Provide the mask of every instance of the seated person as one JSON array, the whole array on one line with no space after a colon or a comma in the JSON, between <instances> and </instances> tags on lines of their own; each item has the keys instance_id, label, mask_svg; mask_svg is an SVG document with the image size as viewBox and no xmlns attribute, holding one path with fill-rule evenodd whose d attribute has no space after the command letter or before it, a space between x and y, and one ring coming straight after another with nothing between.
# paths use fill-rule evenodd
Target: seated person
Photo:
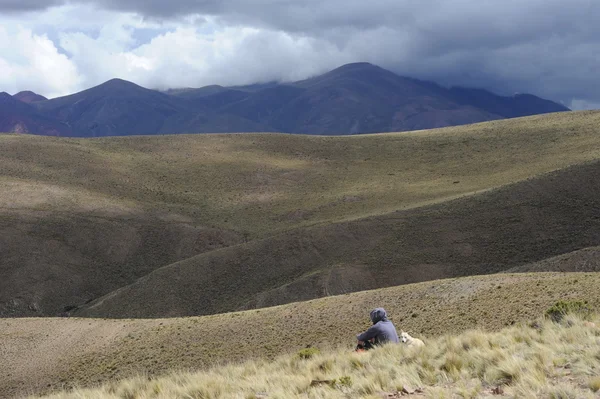
<instances>
[{"instance_id":1,"label":"seated person","mask_svg":"<svg viewBox=\"0 0 600 399\"><path fill-rule=\"evenodd\" d=\"M373 324L368 330L357 336L358 344L356 349L369 349L373 347L373 345L380 345L388 342L399 343L398 335L395 327L391 321L387 319L387 312L382 308L376 308L370 312L370 318Z\"/></svg>"}]
</instances>

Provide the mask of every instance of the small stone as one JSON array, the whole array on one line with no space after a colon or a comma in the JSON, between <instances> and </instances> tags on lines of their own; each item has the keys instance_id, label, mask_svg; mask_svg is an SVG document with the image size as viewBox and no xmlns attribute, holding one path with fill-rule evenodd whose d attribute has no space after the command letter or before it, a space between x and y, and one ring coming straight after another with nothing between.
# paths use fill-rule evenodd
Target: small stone
<instances>
[{"instance_id":1,"label":"small stone","mask_svg":"<svg viewBox=\"0 0 600 399\"><path fill-rule=\"evenodd\" d=\"M499 386L493 389L492 388L492 393L496 395L503 395L504 393L504 391L502 387Z\"/></svg>"},{"instance_id":2,"label":"small stone","mask_svg":"<svg viewBox=\"0 0 600 399\"><path fill-rule=\"evenodd\" d=\"M403 386L401 393L408 394L406 395L411 395L415 393L415 390L410 387L406 386Z\"/></svg>"}]
</instances>

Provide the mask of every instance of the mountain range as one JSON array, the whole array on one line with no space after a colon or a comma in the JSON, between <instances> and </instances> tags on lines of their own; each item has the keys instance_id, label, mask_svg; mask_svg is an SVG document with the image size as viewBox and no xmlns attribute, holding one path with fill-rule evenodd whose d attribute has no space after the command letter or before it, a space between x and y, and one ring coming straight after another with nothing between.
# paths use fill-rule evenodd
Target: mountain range
<instances>
[{"instance_id":1,"label":"mountain range","mask_svg":"<svg viewBox=\"0 0 600 399\"><path fill-rule=\"evenodd\" d=\"M213 85L196 89L190 88L169 90L165 92L147 89L127 81L115 79L81 92L60 98L49 99L32 92L22 92L13 96L0 92L0 131L4 132L59 136L90 137L190 133L269 132L338 135L427 129L570 110L562 105L527 93L508 97L496 95L486 90L460 87L446 88L435 83L400 76L370 63L355 63L343 66L322 75L292 83L272 83L232 87Z\"/></svg>"}]
</instances>

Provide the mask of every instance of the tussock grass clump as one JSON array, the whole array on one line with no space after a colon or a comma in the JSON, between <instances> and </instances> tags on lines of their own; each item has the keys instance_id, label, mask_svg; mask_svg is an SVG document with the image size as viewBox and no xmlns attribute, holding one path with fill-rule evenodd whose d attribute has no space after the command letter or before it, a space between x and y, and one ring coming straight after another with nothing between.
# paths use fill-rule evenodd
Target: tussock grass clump
<instances>
[{"instance_id":1,"label":"tussock grass clump","mask_svg":"<svg viewBox=\"0 0 600 399\"><path fill-rule=\"evenodd\" d=\"M320 353L320 351L318 348L308 347L310 348L305 348L300 350L297 352L297 356L302 359L309 359Z\"/></svg>"},{"instance_id":2,"label":"tussock grass clump","mask_svg":"<svg viewBox=\"0 0 600 399\"><path fill-rule=\"evenodd\" d=\"M593 377L590 379L588 384L590 389L594 392L596 392L600 391L600 376L595 376L597 377Z\"/></svg>"},{"instance_id":3,"label":"tussock grass clump","mask_svg":"<svg viewBox=\"0 0 600 399\"><path fill-rule=\"evenodd\" d=\"M556 322L560 322L567 314L577 314L581 316L581 317L585 317L592 313L592 309L587 301L571 300L561 300L556 303L550 308L546 312L546 317L547 317Z\"/></svg>"},{"instance_id":4,"label":"tussock grass clump","mask_svg":"<svg viewBox=\"0 0 600 399\"><path fill-rule=\"evenodd\" d=\"M107 384L94 389L79 389L54 394L51 399L158 398L318 398L327 399L355 397L380 397L384 394L421 393L430 398L476 398L502 393L511 397L592 398L600 388L600 377L594 376L600 368L600 360L591 349L600 345L597 327L580 316L568 314L558 323L548 319L537 321L535 329L529 324L514 325L498 332L470 331L458 336L444 336L426 341L426 347L412 348L402 345L389 345L366 352L357 353L346 347L320 352L314 348L306 348L294 355L282 356L270 362L250 361L240 364L215 367L204 372L190 373L176 373L155 379L140 377ZM585 317L597 319L596 314ZM308 354L299 359L300 352Z\"/></svg>"}]
</instances>

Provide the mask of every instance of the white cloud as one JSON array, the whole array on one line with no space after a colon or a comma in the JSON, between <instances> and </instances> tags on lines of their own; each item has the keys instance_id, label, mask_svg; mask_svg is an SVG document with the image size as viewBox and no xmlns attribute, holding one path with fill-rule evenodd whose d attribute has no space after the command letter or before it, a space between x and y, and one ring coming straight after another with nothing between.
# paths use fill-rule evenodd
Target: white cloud
<instances>
[{"instance_id":1,"label":"white cloud","mask_svg":"<svg viewBox=\"0 0 600 399\"><path fill-rule=\"evenodd\" d=\"M63 54L60 54L53 42L44 35L35 35L31 30L21 27L10 30L0 25L0 90L14 93L25 89L25 88L52 96L64 95L80 87L80 81L76 65Z\"/></svg>"},{"instance_id":2,"label":"white cloud","mask_svg":"<svg viewBox=\"0 0 600 399\"><path fill-rule=\"evenodd\" d=\"M117 25L103 29L97 39L81 32L61 34L60 46L65 49L71 60L80 67L85 84L94 85L114 77L130 80L143 86L163 89L173 87L197 87L210 84L236 85L274 80L285 81L297 80L337 66L346 56L332 44L305 37L296 37L286 33L246 27L222 27L211 21L211 30L202 32L192 27L181 27L159 35L146 44L127 50L127 46L131 42L133 31Z\"/></svg>"},{"instance_id":3,"label":"white cloud","mask_svg":"<svg viewBox=\"0 0 600 399\"><path fill-rule=\"evenodd\" d=\"M578 99L573 99L569 107L573 110L600 110L600 102L591 102L586 100Z\"/></svg>"}]
</instances>

